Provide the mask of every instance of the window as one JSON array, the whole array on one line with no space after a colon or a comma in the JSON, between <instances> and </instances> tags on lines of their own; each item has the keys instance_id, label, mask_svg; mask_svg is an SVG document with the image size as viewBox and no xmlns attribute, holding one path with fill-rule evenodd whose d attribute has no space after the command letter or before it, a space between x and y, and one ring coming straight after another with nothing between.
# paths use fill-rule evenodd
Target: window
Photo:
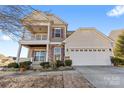
<instances>
[{"instance_id":1,"label":"window","mask_svg":"<svg viewBox=\"0 0 124 93\"><path fill-rule=\"evenodd\" d=\"M35 37L36 40L47 40L47 34L36 34Z\"/></svg>"},{"instance_id":2,"label":"window","mask_svg":"<svg viewBox=\"0 0 124 93\"><path fill-rule=\"evenodd\" d=\"M87 51L87 49L84 49L84 51Z\"/></svg>"},{"instance_id":3,"label":"window","mask_svg":"<svg viewBox=\"0 0 124 93\"><path fill-rule=\"evenodd\" d=\"M110 48L109 51L112 51Z\"/></svg>"},{"instance_id":4,"label":"window","mask_svg":"<svg viewBox=\"0 0 124 93\"><path fill-rule=\"evenodd\" d=\"M61 28L55 28L54 35L54 37L61 37Z\"/></svg>"},{"instance_id":5,"label":"window","mask_svg":"<svg viewBox=\"0 0 124 93\"><path fill-rule=\"evenodd\" d=\"M101 50L102 49L98 49L99 53Z\"/></svg>"},{"instance_id":6,"label":"window","mask_svg":"<svg viewBox=\"0 0 124 93\"><path fill-rule=\"evenodd\" d=\"M106 49L102 49L103 53L105 50Z\"/></svg>"},{"instance_id":7,"label":"window","mask_svg":"<svg viewBox=\"0 0 124 93\"><path fill-rule=\"evenodd\" d=\"M55 47L54 50L54 54L55 60L61 60L61 48L59 47Z\"/></svg>"},{"instance_id":8,"label":"window","mask_svg":"<svg viewBox=\"0 0 124 93\"><path fill-rule=\"evenodd\" d=\"M41 35L40 34L36 34L36 36L35 34L36 40L41 40Z\"/></svg>"},{"instance_id":9,"label":"window","mask_svg":"<svg viewBox=\"0 0 124 93\"><path fill-rule=\"evenodd\" d=\"M89 49L89 51L92 51L92 49Z\"/></svg>"},{"instance_id":10,"label":"window","mask_svg":"<svg viewBox=\"0 0 124 93\"><path fill-rule=\"evenodd\" d=\"M47 35L42 35L42 40L47 40Z\"/></svg>"},{"instance_id":11,"label":"window","mask_svg":"<svg viewBox=\"0 0 124 93\"><path fill-rule=\"evenodd\" d=\"M96 49L93 49L93 51L96 51Z\"/></svg>"},{"instance_id":12,"label":"window","mask_svg":"<svg viewBox=\"0 0 124 93\"><path fill-rule=\"evenodd\" d=\"M83 49L80 49L80 51L83 51Z\"/></svg>"},{"instance_id":13,"label":"window","mask_svg":"<svg viewBox=\"0 0 124 93\"><path fill-rule=\"evenodd\" d=\"M77 52L80 50L76 49L76 53Z\"/></svg>"},{"instance_id":14,"label":"window","mask_svg":"<svg viewBox=\"0 0 124 93\"><path fill-rule=\"evenodd\" d=\"M45 60L45 58L46 52L42 51L35 51L34 54L34 61L40 61L44 62Z\"/></svg>"}]
</instances>

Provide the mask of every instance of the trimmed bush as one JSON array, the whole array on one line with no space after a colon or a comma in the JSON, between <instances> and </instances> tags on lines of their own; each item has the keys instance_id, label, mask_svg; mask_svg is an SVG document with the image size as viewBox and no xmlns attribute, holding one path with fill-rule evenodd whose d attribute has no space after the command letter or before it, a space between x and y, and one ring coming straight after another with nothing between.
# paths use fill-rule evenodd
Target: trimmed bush
<instances>
[{"instance_id":1,"label":"trimmed bush","mask_svg":"<svg viewBox=\"0 0 124 93\"><path fill-rule=\"evenodd\" d=\"M64 63L62 61L58 60L56 60L56 67L64 66Z\"/></svg>"},{"instance_id":2,"label":"trimmed bush","mask_svg":"<svg viewBox=\"0 0 124 93\"><path fill-rule=\"evenodd\" d=\"M18 63L10 63L9 65L8 63L8 68L19 68L19 67Z\"/></svg>"},{"instance_id":3,"label":"trimmed bush","mask_svg":"<svg viewBox=\"0 0 124 93\"><path fill-rule=\"evenodd\" d=\"M118 57L111 57L111 61L114 65L115 66L124 65L124 58Z\"/></svg>"},{"instance_id":4,"label":"trimmed bush","mask_svg":"<svg viewBox=\"0 0 124 93\"><path fill-rule=\"evenodd\" d=\"M33 63L29 61L24 61L26 62L21 62L19 65L20 68L23 68L27 70L28 69L30 69L30 65Z\"/></svg>"},{"instance_id":5,"label":"trimmed bush","mask_svg":"<svg viewBox=\"0 0 124 93\"><path fill-rule=\"evenodd\" d=\"M49 68L50 67L50 63L48 62L41 62L40 65L41 66L44 68Z\"/></svg>"},{"instance_id":6,"label":"trimmed bush","mask_svg":"<svg viewBox=\"0 0 124 93\"><path fill-rule=\"evenodd\" d=\"M65 60L65 65L67 66L71 66L72 64L72 60Z\"/></svg>"}]
</instances>

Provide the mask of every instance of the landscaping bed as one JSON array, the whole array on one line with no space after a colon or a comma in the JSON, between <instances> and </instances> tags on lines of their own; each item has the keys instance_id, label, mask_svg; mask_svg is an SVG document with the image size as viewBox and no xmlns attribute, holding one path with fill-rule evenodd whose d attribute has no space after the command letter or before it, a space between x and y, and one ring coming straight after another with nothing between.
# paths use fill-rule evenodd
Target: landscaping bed
<instances>
[{"instance_id":1,"label":"landscaping bed","mask_svg":"<svg viewBox=\"0 0 124 93\"><path fill-rule=\"evenodd\" d=\"M54 69L50 67L45 69L41 67L40 68L32 69L34 71L46 72L51 71L62 71L75 70L73 67L65 66L64 67L62 66L60 67L59 67L55 69Z\"/></svg>"}]
</instances>

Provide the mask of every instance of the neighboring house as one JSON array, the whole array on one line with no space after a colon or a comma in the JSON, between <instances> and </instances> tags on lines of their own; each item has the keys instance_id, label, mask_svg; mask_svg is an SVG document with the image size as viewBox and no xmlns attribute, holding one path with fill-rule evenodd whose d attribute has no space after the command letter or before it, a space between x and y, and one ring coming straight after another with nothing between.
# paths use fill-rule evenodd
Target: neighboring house
<instances>
[{"instance_id":1,"label":"neighboring house","mask_svg":"<svg viewBox=\"0 0 124 93\"><path fill-rule=\"evenodd\" d=\"M9 66L7 65L16 61L11 57L8 57L1 54L0 55L0 67L5 66Z\"/></svg>"},{"instance_id":2,"label":"neighboring house","mask_svg":"<svg viewBox=\"0 0 124 93\"><path fill-rule=\"evenodd\" d=\"M21 41L20 39L20 46L18 52L17 60L18 62L21 50L21 46L27 47L29 49L28 54L28 58L30 58L33 63L34 64L38 64L41 62L47 62L47 61L51 62L56 60L60 60L64 61L66 59L72 59L73 63L73 65L111 65L110 58L113 54L112 47L112 43L113 41L111 39L95 29L96 28L81 28L76 31L70 32L72 31L67 31L67 23L65 22L61 19L53 14L46 13L39 11L35 11L25 17L21 20L23 24L26 28L29 31L25 33Z\"/></svg>"}]
</instances>

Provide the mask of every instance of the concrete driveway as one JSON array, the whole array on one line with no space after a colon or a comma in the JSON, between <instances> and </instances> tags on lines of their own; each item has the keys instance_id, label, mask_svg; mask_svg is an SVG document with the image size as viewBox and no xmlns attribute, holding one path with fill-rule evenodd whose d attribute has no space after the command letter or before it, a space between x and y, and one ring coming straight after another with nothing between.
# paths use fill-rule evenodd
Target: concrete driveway
<instances>
[{"instance_id":1,"label":"concrete driveway","mask_svg":"<svg viewBox=\"0 0 124 93\"><path fill-rule=\"evenodd\" d=\"M124 88L124 68L115 67L107 66L109 67L105 66L86 66L88 67L83 66L81 67L76 67L76 70L80 73L91 83L97 88Z\"/></svg>"}]
</instances>

